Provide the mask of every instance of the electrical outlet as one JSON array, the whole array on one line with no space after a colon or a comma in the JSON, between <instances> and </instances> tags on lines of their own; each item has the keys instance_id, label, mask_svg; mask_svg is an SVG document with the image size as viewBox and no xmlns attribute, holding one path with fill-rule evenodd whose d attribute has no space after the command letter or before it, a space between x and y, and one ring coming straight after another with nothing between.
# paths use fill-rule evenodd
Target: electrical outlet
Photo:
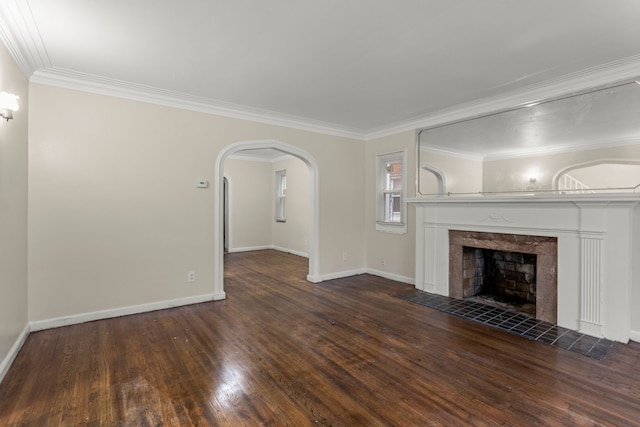
<instances>
[{"instance_id":1,"label":"electrical outlet","mask_svg":"<svg viewBox=\"0 0 640 427\"><path fill-rule=\"evenodd\" d=\"M343 252L342 256L342 260L345 261L347 261L348 257L347 256L347 252Z\"/></svg>"},{"instance_id":2,"label":"electrical outlet","mask_svg":"<svg viewBox=\"0 0 640 427\"><path fill-rule=\"evenodd\" d=\"M386 261L385 258L381 258L380 262L382 266L385 266L386 265Z\"/></svg>"},{"instance_id":3,"label":"electrical outlet","mask_svg":"<svg viewBox=\"0 0 640 427\"><path fill-rule=\"evenodd\" d=\"M188 282L192 283L196 281L196 271L189 271L188 274Z\"/></svg>"}]
</instances>

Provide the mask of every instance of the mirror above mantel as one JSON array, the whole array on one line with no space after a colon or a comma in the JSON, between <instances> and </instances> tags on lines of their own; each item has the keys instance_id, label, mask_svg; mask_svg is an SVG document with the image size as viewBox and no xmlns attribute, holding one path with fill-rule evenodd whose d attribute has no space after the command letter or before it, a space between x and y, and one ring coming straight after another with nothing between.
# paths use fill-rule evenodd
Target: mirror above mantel
<instances>
[{"instance_id":1,"label":"mirror above mantel","mask_svg":"<svg viewBox=\"0 0 640 427\"><path fill-rule=\"evenodd\" d=\"M428 196L466 194L556 194L640 192L640 80L629 80L605 86L522 105L509 109L423 129L418 132L418 153L417 196Z\"/></svg>"}]
</instances>

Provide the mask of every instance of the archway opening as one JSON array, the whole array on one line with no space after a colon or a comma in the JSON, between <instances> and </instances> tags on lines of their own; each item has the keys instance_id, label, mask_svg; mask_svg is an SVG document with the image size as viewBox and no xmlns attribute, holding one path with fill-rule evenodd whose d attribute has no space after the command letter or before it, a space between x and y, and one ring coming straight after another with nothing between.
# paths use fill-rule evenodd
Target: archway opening
<instances>
[{"instance_id":1,"label":"archway opening","mask_svg":"<svg viewBox=\"0 0 640 427\"><path fill-rule=\"evenodd\" d=\"M295 157L303 162L308 169L309 214L308 251L309 271L306 279L311 282L318 282L319 272L318 248L319 244L318 183L318 166L314 157L309 153L297 147L277 141L246 141L235 143L228 146L220 152L216 160L216 165L214 201L214 239L215 243L214 250L214 267L215 271L214 282L214 299L225 299L224 284L224 235L225 231L224 174L224 163L227 158L239 152L249 150L276 150L284 154Z\"/></svg>"},{"instance_id":2,"label":"archway opening","mask_svg":"<svg viewBox=\"0 0 640 427\"><path fill-rule=\"evenodd\" d=\"M553 183L555 189L565 194L596 193L611 193L640 192L640 160L622 160L602 159L570 166L561 170L554 176Z\"/></svg>"},{"instance_id":3,"label":"archway opening","mask_svg":"<svg viewBox=\"0 0 640 427\"><path fill-rule=\"evenodd\" d=\"M425 171L427 173L419 173L419 193L423 195L442 195L446 194L446 181L444 173L434 165L427 163L421 163L420 167L421 171Z\"/></svg>"}]
</instances>

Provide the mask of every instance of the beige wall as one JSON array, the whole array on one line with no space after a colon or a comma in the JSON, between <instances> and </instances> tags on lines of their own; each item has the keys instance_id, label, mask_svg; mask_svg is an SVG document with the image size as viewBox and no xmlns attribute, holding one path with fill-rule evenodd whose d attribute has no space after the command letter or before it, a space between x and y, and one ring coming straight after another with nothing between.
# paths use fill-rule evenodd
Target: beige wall
<instances>
[{"instance_id":1,"label":"beige wall","mask_svg":"<svg viewBox=\"0 0 640 427\"><path fill-rule=\"evenodd\" d=\"M623 160L640 159L640 144L607 148L579 151L532 157L489 161L484 161L483 184L484 191L511 191L545 189L553 189L552 182L555 174L571 166L603 159L616 160ZM535 177L537 181L533 185L529 182L530 177Z\"/></svg>"},{"instance_id":2,"label":"beige wall","mask_svg":"<svg viewBox=\"0 0 640 427\"><path fill-rule=\"evenodd\" d=\"M309 237L310 203L310 192L309 171L307 165L300 159L294 157L273 163L269 180L275 186L275 171L286 169L287 177L287 188L286 207L287 215L286 222L278 222L274 221L275 203L275 187L271 191L271 207L270 214L272 237L272 243L277 248L301 255L308 255L309 249L308 241Z\"/></svg>"},{"instance_id":3,"label":"beige wall","mask_svg":"<svg viewBox=\"0 0 640 427\"><path fill-rule=\"evenodd\" d=\"M270 180L272 168L270 163L265 162L231 159L227 159L224 164L224 173L229 179L229 200L230 204L229 215L230 236L229 245L229 251L245 250L253 248L259 248L272 245L271 223L272 219L272 191L273 185Z\"/></svg>"},{"instance_id":4,"label":"beige wall","mask_svg":"<svg viewBox=\"0 0 640 427\"><path fill-rule=\"evenodd\" d=\"M29 106L28 86L27 81L2 43L0 43L0 90L16 94L20 97L19 110L14 115L14 119L8 122L0 119L0 336L0 381L10 358L10 351L27 325L28 317L27 297L28 293L27 272L27 160L28 150L27 131Z\"/></svg>"},{"instance_id":5,"label":"beige wall","mask_svg":"<svg viewBox=\"0 0 640 427\"><path fill-rule=\"evenodd\" d=\"M407 206L407 219L408 225L406 234L395 234L382 232L375 230L376 200L376 164L378 155L398 151L407 150L407 197L416 197L416 139L415 132L410 131L403 133L381 138L367 142L366 163L366 203L367 207L365 219L367 234L367 267L382 275L404 281L413 281L415 276L415 219L414 215L415 210L411 204Z\"/></svg>"},{"instance_id":6,"label":"beige wall","mask_svg":"<svg viewBox=\"0 0 640 427\"><path fill-rule=\"evenodd\" d=\"M304 149L314 157L319 167L319 272L321 276L365 267L364 181L365 142L262 124L36 84L31 84L29 183L29 316L32 321L213 293L214 276L214 189L196 189L195 180L204 179L214 182L216 156L228 145L239 141L274 140ZM188 284L185 277L190 270L197 270L197 282ZM349 255L346 262L340 255L345 252Z\"/></svg>"},{"instance_id":7,"label":"beige wall","mask_svg":"<svg viewBox=\"0 0 640 427\"><path fill-rule=\"evenodd\" d=\"M295 156L290 158L273 162L245 160L234 158L225 160L224 173L230 182L230 252L271 247L301 255L308 255L308 247L310 216L310 188L308 166ZM275 213L275 172L284 168L287 172L287 222L276 222L274 217Z\"/></svg>"},{"instance_id":8,"label":"beige wall","mask_svg":"<svg viewBox=\"0 0 640 427\"><path fill-rule=\"evenodd\" d=\"M420 163L421 167L426 163L436 167L444 174L446 185L445 191L448 193L477 193L482 191L482 187L483 165L481 160L476 160L437 153L421 150L421 154ZM420 183L419 189L421 194L426 195L437 193L434 187L433 174L421 168L419 175Z\"/></svg>"}]
</instances>

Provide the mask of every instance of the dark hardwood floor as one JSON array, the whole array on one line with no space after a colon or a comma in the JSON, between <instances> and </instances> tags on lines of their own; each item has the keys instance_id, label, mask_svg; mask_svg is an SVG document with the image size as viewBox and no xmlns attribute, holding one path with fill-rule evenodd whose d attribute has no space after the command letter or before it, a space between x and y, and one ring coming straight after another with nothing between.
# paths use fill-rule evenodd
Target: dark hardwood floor
<instances>
[{"instance_id":1,"label":"dark hardwood floor","mask_svg":"<svg viewBox=\"0 0 640 427\"><path fill-rule=\"evenodd\" d=\"M602 361L536 342L394 297L413 287L367 274L313 285L305 281L308 260L274 251L226 254L226 300L123 317L32 333L0 386L0 426L74 426L79 425L126 426L300 426L315 425L350 426L504 425L511 426L640 425L640 344L616 345Z\"/></svg>"}]
</instances>

